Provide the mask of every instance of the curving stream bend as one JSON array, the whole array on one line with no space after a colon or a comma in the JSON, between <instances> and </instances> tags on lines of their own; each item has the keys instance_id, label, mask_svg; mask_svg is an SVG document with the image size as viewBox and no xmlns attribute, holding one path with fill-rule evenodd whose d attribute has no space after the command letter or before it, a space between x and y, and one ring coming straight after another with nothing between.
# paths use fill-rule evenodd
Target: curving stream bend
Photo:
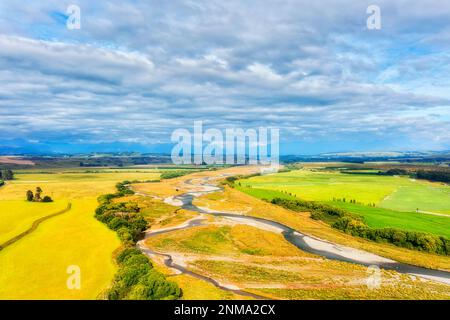
<instances>
[{"instance_id":1,"label":"curving stream bend","mask_svg":"<svg viewBox=\"0 0 450 320\"><path fill-rule=\"evenodd\" d=\"M164 200L184 209L200 213L233 220L241 223L282 234L287 241L304 251L324 257L328 259L342 261L367 266L371 266L375 265L381 268L415 276L439 282L450 285L450 272L419 267L399 262L389 259L361 250L337 244L312 236L301 233L283 224L271 220L238 214L216 211L194 205L193 199L206 194L224 190L220 187L212 184L208 184L209 180L218 179L216 178L203 178L198 180L202 180L202 184L193 184L191 179L185 181L184 183L203 190L189 192ZM248 296L258 299L267 299L267 298L235 288L231 288L221 284L215 280L191 271L182 266L175 264L171 256L167 254L156 252L146 247L144 243L145 239L153 236L178 230L201 226L203 218L194 218L177 227L157 230L153 232L150 229L145 232L144 240L138 241L138 247L145 255L159 255L164 257L166 266L177 270L182 273L188 274L197 278L207 281L224 290L230 291L241 295Z\"/></svg>"}]
</instances>

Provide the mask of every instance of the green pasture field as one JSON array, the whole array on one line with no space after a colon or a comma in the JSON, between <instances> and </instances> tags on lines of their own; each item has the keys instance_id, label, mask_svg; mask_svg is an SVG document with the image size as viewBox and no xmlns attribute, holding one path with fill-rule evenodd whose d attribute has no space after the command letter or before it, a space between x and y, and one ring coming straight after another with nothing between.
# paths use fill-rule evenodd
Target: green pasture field
<instances>
[{"instance_id":1,"label":"green pasture field","mask_svg":"<svg viewBox=\"0 0 450 320\"><path fill-rule=\"evenodd\" d=\"M336 172L316 172L305 170L298 170L289 172L255 177L237 181L236 188L241 191L258 198L270 200L276 197L287 198L295 197L305 200L324 202L336 207L340 207L364 217L367 224L374 228L385 228L390 227L410 231L425 232L450 238L450 186L412 179L408 177L348 174ZM427 214L419 211L442 214L449 214L449 216ZM355 204L349 202L356 199ZM376 207L369 205L374 203Z\"/></svg>"},{"instance_id":2,"label":"green pasture field","mask_svg":"<svg viewBox=\"0 0 450 320\"><path fill-rule=\"evenodd\" d=\"M406 179L384 176L361 175L355 174L344 174L336 172L316 172L305 170L296 170L290 172L254 177L240 182L244 186L250 186L254 188L274 190L288 192L304 200L317 201L329 201L335 198L351 200L349 199L355 199L359 202L366 203L378 203L394 191L403 183L408 185L412 182Z\"/></svg>"},{"instance_id":3,"label":"green pasture field","mask_svg":"<svg viewBox=\"0 0 450 320\"><path fill-rule=\"evenodd\" d=\"M372 228L383 228L390 227L405 230L429 233L450 238L450 217L432 215L428 214L412 212L401 212L383 208L363 206L354 204L339 202L328 202L331 206L339 207L360 215L364 217L365 222Z\"/></svg>"},{"instance_id":4,"label":"green pasture field","mask_svg":"<svg viewBox=\"0 0 450 320\"><path fill-rule=\"evenodd\" d=\"M440 213L446 213L450 214L450 188L447 186L440 186L428 184L427 185L419 184L414 186L405 186L399 187L396 191L386 198L380 203L380 207L387 208L394 210L401 211L425 211Z\"/></svg>"},{"instance_id":5,"label":"green pasture field","mask_svg":"<svg viewBox=\"0 0 450 320\"><path fill-rule=\"evenodd\" d=\"M304 200L315 201L321 201L346 200L346 202L353 200L362 205L374 204L383 208L407 212L419 210L440 213L450 213L450 186L420 180L416 180L401 176L385 176L361 174L344 174L339 172L299 170L288 172L254 177L239 181L242 187L248 187L267 190L286 192Z\"/></svg>"}]
</instances>

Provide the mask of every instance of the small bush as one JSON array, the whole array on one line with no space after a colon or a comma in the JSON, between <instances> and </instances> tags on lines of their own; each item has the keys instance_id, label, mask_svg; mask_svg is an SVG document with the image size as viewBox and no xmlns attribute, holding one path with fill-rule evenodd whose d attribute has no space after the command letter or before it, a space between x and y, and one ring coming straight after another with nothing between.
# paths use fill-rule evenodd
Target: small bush
<instances>
[{"instance_id":1,"label":"small bush","mask_svg":"<svg viewBox=\"0 0 450 320\"><path fill-rule=\"evenodd\" d=\"M175 171L169 171L161 173L160 178L163 179L171 179L183 176L188 174L191 173L189 170L179 170Z\"/></svg>"},{"instance_id":2,"label":"small bush","mask_svg":"<svg viewBox=\"0 0 450 320\"><path fill-rule=\"evenodd\" d=\"M42 202L47 202L45 203L52 202L53 202L52 198L48 196L45 196L42 198Z\"/></svg>"}]
</instances>

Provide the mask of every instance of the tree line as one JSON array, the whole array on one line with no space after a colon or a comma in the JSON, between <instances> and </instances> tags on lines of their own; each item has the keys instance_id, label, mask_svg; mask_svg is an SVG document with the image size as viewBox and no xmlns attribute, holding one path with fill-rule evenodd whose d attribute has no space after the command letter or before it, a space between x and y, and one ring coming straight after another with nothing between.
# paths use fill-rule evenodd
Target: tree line
<instances>
[{"instance_id":1,"label":"tree line","mask_svg":"<svg viewBox=\"0 0 450 320\"><path fill-rule=\"evenodd\" d=\"M385 172L379 172L380 175L391 175L389 176L398 175L408 175L412 178L422 179L426 180L439 182L450 183L450 171L434 170L419 170L415 172L408 172L407 170L398 168L393 168L395 169L390 169Z\"/></svg>"},{"instance_id":2,"label":"tree line","mask_svg":"<svg viewBox=\"0 0 450 320\"><path fill-rule=\"evenodd\" d=\"M14 175L12 171L13 170L7 169L3 169L5 170L0 170L0 187L4 185L6 180L12 180L14 179Z\"/></svg>"},{"instance_id":3,"label":"tree line","mask_svg":"<svg viewBox=\"0 0 450 320\"><path fill-rule=\"evenodd\" d=\"M106 298L110 300L127 300L131 299L142 300L172 300L180 298L182 294L181 290L175 282L168 281L163 274L156 270L148 258L135 247L143 232L149 227L147 222L144 217L138 204L132 201L122 202L113 202L113 200L127 195L135 194L132 190L128 188L129 180L116 184L117 193L113 194L109 194L99 197L99 205L95 213L95 217L117 233L122 243L122 248L116 259L119 269L115 276L111 287L106 293Z\"/></svg>"},{"instance_id":4,"label":"tree line","mask_svg":"<svg viewBox=\"0 0 450 320\"><path fill-rule=\"evenodd\" d=\"M424 179L432 181L448 183L450 183L450 172L446 171L428 171L420 170L416 173L416 177L419 179Z\"/></svg>"},{"instance_id":5,"label":"tree line","mask_svg":"<svg viewBox=\"0 0 450 320\"><path fill-rule=\"evenodd\" d=\"M179 177L192 173L194 171L188 170L174 170L170 171L163 172L160 174L160 178L163 179L171 179Z\"/></svg>"},{"instance_id":6,"label":"tree line","mask_svg":"<svg viewBox=\"0 0 450 320\"><path fill-rule=\"evenodd\" d=\"M407 175L410 173L407 170L398 168L392 168L394 169L390 169L384 172L379 172L380 175L394 176L397 175Z\"/></svg>"}]
</instances>

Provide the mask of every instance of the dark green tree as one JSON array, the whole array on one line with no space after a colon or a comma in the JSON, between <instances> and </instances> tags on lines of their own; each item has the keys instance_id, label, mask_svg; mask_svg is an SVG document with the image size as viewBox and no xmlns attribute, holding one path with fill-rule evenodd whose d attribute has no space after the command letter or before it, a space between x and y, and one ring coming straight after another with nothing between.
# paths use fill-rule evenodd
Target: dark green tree
<instances>
[{"instance_id":1,"label":"dark green tree","mask_svg":"<svg viewBox=\"0 0 450 320\"><path fill-rule=\"evenodd\" d=\"M26 197L27 201L31 202L32 201L34 200L34 196L32 191L30 190L29 189L26 193Z\"/></svg>"},{"instance_id":2,"label":"dark green tree","mask_svg":"<svg viewBox=\"0 0 450 320\"><path fill-rule=\"evenodd\" d=\"M42 200L42 202L53 202L52 198L49 196L44 196Z\"/></svg>"},{"instance_id":3,"label":"dark green tree","mask_svg":"<svg viewBox=\"0 0 450 320\"><path fill-rule=\"evenodd\" d=\"M4 169L6 170L1 170L0 175L0 179L3 180L12 180L14 175L13 176L13 172L9 169Z\"/></svg>"},{"instance_id":4,"label":"dark green tree","mask_svg":"<svg viewBox=\"0 0 450 320\"><path fill-rule=\"evenodd\" d=\"M38 188L37 186L34 198L35 201L41 201L41 196L42 190L39 186Z\"/></svg>"}]
</instances>

